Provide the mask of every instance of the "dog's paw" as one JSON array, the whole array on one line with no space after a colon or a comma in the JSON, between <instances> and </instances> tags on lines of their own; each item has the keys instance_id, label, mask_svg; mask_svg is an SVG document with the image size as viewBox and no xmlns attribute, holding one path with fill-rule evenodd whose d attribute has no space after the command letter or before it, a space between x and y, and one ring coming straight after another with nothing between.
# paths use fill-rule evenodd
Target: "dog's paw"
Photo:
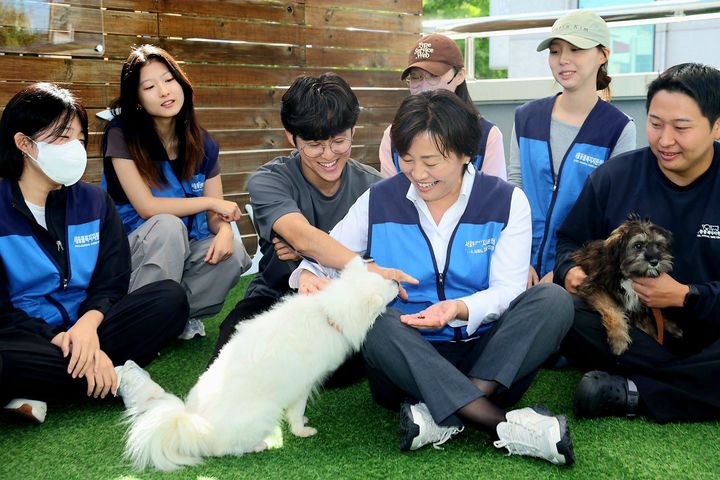
<instances>
[{"instance_id":1,"label":"dog's paw","mask_svg":"<svg viewBox=\"0 0 720 480\"><path fill-rule=\"evenodd\" d=\"M671 335L676 338L682 338L683 334L682 330L678 325L671 321L665 320L664 329Z\"/></svg>"},{"instance_id":2,"label":"dog's paw","mask_svg":"<svg viewBox=\"0 0 720 480\"><path fill-rule=\"evenodd\" d=\"M309 437L314 435L317 434L317 430L315 428L307 426L305 426L301 428L292 428L291 431L295 436L300 437Z\"/></svg>"},{"instance_id":3,"label":"dog's paw","mask_svg":"<svg viewBox=\"0 0 720 480\"><path fill-rule=\"evenodd\" d=\"M627 335L608 336L608 342L612 352L614 355L618 356L624 353L628 349L631 342L631 338Z\"/></svg>"},{"instance_id":4,"label":"dog's paw","mask_svg":"<svg viewBox=\"0 0 720 480\"><path fill-rule=\"evenodd\" d=\"M255 453L258 453L264 451L268 449L268 445L266 441L264 440L254 447L252 451Z\"/></svg>"}]
</instances>

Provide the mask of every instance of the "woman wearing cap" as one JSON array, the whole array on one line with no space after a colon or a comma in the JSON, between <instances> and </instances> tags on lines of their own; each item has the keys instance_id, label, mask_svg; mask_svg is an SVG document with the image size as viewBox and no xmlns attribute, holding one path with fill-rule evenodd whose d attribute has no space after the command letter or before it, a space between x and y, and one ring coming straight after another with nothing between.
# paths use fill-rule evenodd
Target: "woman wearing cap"
<instances>
[{"instance_id":1,"label":"woman wearing cap","mask_svg":"<svg viewBox=\"0 0 720 480\"><path fill-rule=\"evenodd\" d=\"M610 38L608 27L602 18L593 12L585 10L576 10L559 18L553 25L550 35L538 45L538 52L549 48L548 61L553 77L563 88L559 94L526 103L517 109L512 136L508 169L508 180L523 188L531 204L533 227L532 254L527 286L551 281L555 260L556 232L576 200L588 175L598 166L611 157L635 149L635 124L630 118L615 107L598 97L597 91L602 90L609 99L610 78L607 73Z\"/></svg>"},{"instance_id":2,"label":"woman wearing cap","mask_svg":"<svg viewBox=\"0 0 720 480\"><path fill-rule=\"evenodd\" d=\"M456 43L448 37L437 34L431 34L420 39L410 53L407 67L400 78L408 84L411 94L429 90L443 89L455 92L478 116L482 134L478 147L478 153L473 160L476 170L506 179L506 168L502 134L498 127L481 116L470 97L465 79L465 71L463 57ZM399 158L390 141L390 125L384 133L379 152L382 174L386 177L392 176L399 172Z\"/></svg>"}]
</instances>

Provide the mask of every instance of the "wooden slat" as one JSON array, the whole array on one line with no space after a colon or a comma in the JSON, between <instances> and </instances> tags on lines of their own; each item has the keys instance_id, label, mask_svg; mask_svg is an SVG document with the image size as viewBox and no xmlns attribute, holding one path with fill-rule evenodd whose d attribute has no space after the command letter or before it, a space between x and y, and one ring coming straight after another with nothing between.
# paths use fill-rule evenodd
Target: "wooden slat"
<instances>
[{"instance_id":1,"label":"wooden slat","mask_svg":"<svg viewBox=\"0 0 720 480\"><path fill-rule=\"evenodd\" d=\"M301 2L265 0L261 1L255 0L225 0L221 1L213 0L160 0L160 10L165 13L175 13L191 15L220 17L230 19L249 19L280 23L297 24L303 23L305 15L305 5Z\"/></svg>"},{"instance_id":2,"label":"wooden slat","mask_svg":"<svg viewBox=\"0 0 720 480\"><path fill-rule=\"evenodd\" d=\"M90 8L58 4L49 5L43 2L26 3L22 8L17 10L24 12L28 19L33 19L39 16L45 20L51 19L54 20L48 27L52 30L61 29L68 25L72 26L74 32L98 32L102 33L102 11L97 6ZM0 26L14 26L16 25L12 16L0 16ZM43 37L47 35L48 29L40 29L38 25L31 24L33 31L37 32L39 37Z\"/></svg>"},{"instance_id":3,"label":"wooden slat","mask_svg":"<svg viewBox=\"0 0 720 480\"><path fill-rule=\"evenodd\" d=\"M91 85L77 84L57 83L62 87L67 88L75 94L86 108L104 108L109 105L113 98L119 91L119 86L101 85ZM0 82L0 105L5 105L17 92L30 85L35 82Z\"/></svg>"},{"instance_id":4,"label":"wooden slat","mask_svg":"<svg viewBox=\"0 0 720 480\"><path fill-rule=\"evenodd\" d=\"M133 35L158 36L158 16L154 13L130 12L111 10L106 10L104 13L104 32L108 34L124 34Z\"/></svg>"},{"instance_id":5,"label":"wooden slat","mask_svg":"<svg viewBox=\"0 0 720 480\"><path fill-rule=\"evenodd\" d=\"M406 52L388 52L368 50L356 50L339 48L322 47L318 48L307 48L305 52L307 65L317 67L323 66L344 67L356 67L390 69L404 69L407 64L407 58L408 56ZM401 85L398 73L398 86L402 86Z\"/></svg>"},{"instance_id":6,"label":"wooden slat","mask_svg":"<svg viewBox=\"0 0 720 480\"><path fill-rule=\"evenodd\" d=\"M197 86L195 90L195 107L224 107L271 108L280 109L282 96L287 88L248 88L240 86L229 87ZM354 91L361 106L397 107L408 94L407 88L381 90L373 89L355 88ZM397 73L395 79L401 75Z\"/></svg>"},{"instance_id":7,"label":"wooden slat","mask_svg":"<svg viewBox=\"0 0 720 480\"><path fill-rule=\"evenodd\" d=\"M364 11L344 8L335 5L327 7L306 7L306 25L317 27L355 28L390 31L421 34L422 30L421 16L417 15L409 15L404 13L375 11Z\"/></svg>"},{"instance_id":8,"label":"wooden slat","mask_svg":"<svg viewBox=\"0 0 720 480\"><path fill-rule=\"evenodd\" d=\"M289 86L299 75L307 75L318 76L329 71L329 68L315 67L298 68L280 67L275 68L262 66L256 67L225 65L210 65L186 64L184 69L193 83L197 85L234 85L265 86L276 85ZM400 71L355 70L335 69L331 71L341 76L352 86L373 87L397 87ZM0 61L0 70L2 65Z\"/></svg>"},{"instance_id":9,"label":"wooden slat","mask_svg":"<svg viewBox=\"0 0 720 480\"><path fill-rule=\"evenodd\" d=\"M305 0L306 8L311 7L328 7L341 6L353 7L364 10L375 10L417 14L422 13L422 0L363 0L362 2L329 0Z\"/></svg>"},{"instance_id":10,"label":"wooden slat","mask_svg":"<svg viewBox=\"0 0 720 480\"><path fill-rule=\"evenodd\" d=\"M160 35L164 37L199 38L222 40L238 40L261 43L278 43L299 45L301 38L301 29L294 25L272 24L204 17L164 15L159 15Z\"/></svg>"},{"instance_id":11,"label":"wooden slat","mask_svg":"<svg viewBox=\"0 0 720 480\"><path fill-rule=\"evenodd\" d=\"M161 37L201 38L223 40L236 40L261 43L278 43L296 45L307 45L331 47L360 48L376 48L390 51L407 52L417 41L417 33L394 32L354 31L343 29L333 29L321 27L306 27L300 28L290 25L258 23L201 17L159 15Z\"/></svg>"},{"instance_id":12,"label":"wooden slat","mask_svg":"<svg viewBox=\"0 0 720 480\"><path fill-rule=\"evenodd\" d=\"M89 83L103 83L111 79L119 78L122 62L111 62L102 60L45 58L25 56L16 56L6 55L0 57L0 79L15 81L44 81L66 83L72 82Z\"/></svg>"}]
</instances>

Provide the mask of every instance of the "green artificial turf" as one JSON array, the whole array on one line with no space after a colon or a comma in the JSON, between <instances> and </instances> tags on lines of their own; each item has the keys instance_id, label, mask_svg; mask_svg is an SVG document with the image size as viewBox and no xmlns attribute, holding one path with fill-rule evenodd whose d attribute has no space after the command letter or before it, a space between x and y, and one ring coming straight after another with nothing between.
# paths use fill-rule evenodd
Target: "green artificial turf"
<instances>
[{"instance_id":1,"label":"green artificial turf","mask_svg":"<svg viewBox=\"0 0 720 480\"><path fill-rule=\"evenodd\" d=\"M130 479L161 478L165 479L302 478L478 478L536 479L555 478L622 478L635 479L720 478L720 423L658 425L641 418L633 420L619 419L575 420L571 413L572 394L581 372L569 370L543 370L519 406L543 403L555 412L568 414L577 460L571 468L557 467L540 460L505 455L492 446L487 435L469 429L445 444L442 451L427 447L415 452L403 453L398 450L398 422L396 413L384 410L372 402L366 382L345 389L321 391L308 408L309 423L320 431L316 436L304 439L294 438L285 431L283 448L239 457L209 458L201 465L171 473L135 472L122 457L124 428L121 422L123 410L121 400L61 406L50 405L46 422L40 426L30 425L7 415L0 415L0 479ZM224 312L206 323L208 337L187 342L175 341L148 369L154 378L169 391L185 395L204 369L215 342L219 322L242 295L247 280L244 276L243 282L230 293Z\"/></svg>"}]
</instances>

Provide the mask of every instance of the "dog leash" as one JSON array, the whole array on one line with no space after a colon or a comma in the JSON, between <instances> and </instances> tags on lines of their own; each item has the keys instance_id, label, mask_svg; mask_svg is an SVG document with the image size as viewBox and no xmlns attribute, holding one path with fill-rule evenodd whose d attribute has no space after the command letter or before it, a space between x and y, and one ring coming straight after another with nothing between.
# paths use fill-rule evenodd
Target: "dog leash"
<instances>
[{"instance_id":1,"label":"dog leash","mask_svg":"<svg viewBox=\"0 0 720 480\"><path fill-rule=\"evenodd\" d=\"M664 320L660 308L651 308L656 323L657 333L657 339L658 343L662 345L664 341Z\"/></svg>"}]
</instances>

